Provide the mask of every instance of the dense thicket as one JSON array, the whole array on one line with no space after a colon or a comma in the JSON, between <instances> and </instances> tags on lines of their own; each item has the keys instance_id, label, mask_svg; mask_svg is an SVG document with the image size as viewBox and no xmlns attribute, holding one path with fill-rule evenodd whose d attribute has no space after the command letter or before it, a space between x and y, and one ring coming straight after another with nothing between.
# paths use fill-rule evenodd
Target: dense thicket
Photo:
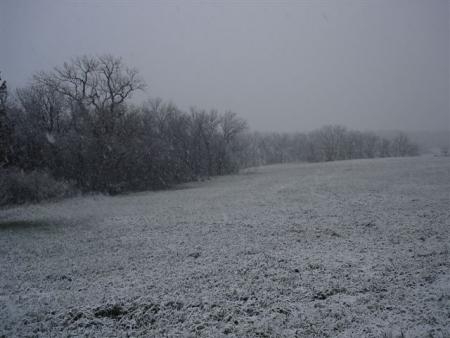
<instances>
[{"instance_id":1,"label":"dense thicket","mask_svg":"<svg viewBox=\"0 0 450 338\"><path fill-rule=\"evenodd\" d=\"M0 168L16 181L26 180L13 172L17 169L23 173L33 172L33 182L40 181L36 178L43 175L46 187L50 181L47 173L58 180L70 182L82 191L99 191L113 193L125 191L163 188L174 184L211 176L233 173L242 167L263 164L297 161L329 161L345 159L414 155L417 150L402 133L392 140L383 139L373 134L351 131L339 126L327 126L307 134L264 134L247 132L247 123L232 112L219 113L215 110L207 111L193 108L188 112L181 111L173 103L166 103L159 99L149 100L139 107L130 105L129 100L136 91L143 89L145 85L136 70L126 67L120 58L107 55L98 57L78 57L51 71L36 74L30 84L24 88L18 89L13 100L7 101L6 83L0 81Z\"/></svg>"},{"instance_id":2,"label":"dense thicket","mask_svg":"<svg viewBox=\"0 0 450 338\"><path fill-rule=\"evenodd\" d=\"M174 105L157 99L148 101L140 107L130 106L127 101L135 91L145 87L136 70L127 68L120 59L111 56L85 57L77 58L50 72L36 74L29 86L17 90L17 102L8 106L8 126L14 130L8 146L13 150L3 161L3 166L15 166L26 171L45 170L55 177L74 182L77 187L86 191L118 192L132 190L162 188L174 184L199 178L236 172L239 167L242 145L238 137L247 127L246 123L232 112L221 114L217 112L193 109L189 112L182 112Z\"/></svg>"}]
</instances>

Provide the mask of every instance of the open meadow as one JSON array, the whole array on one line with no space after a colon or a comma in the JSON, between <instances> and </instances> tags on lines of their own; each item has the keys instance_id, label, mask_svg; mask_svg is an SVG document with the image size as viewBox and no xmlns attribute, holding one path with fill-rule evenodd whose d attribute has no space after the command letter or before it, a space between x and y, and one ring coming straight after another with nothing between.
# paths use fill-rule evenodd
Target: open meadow
<instances>
[{"instance_id":1,"label":"open meadow","mask_svg":"<svg viewBox=\"0 0 450 338\"><path fill-rule=\"evenodd\" d=\"M252 336L389 337L450 337L450 158L422 156L418 157L275 165L245 170L239 174L183 185L175 189L110 197L101 195L73 198L55 202L0 209L0 336L138 336Z\"/></svg>"}]
</instances>

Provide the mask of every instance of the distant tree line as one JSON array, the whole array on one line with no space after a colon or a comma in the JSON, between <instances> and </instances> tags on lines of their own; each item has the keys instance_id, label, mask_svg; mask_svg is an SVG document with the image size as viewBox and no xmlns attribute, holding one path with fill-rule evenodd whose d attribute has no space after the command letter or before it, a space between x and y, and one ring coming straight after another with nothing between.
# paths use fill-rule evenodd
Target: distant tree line
<instances>
[{"instance_id":1,"label":"distant tree line","mask_svg":"<svg viewBox=\"0 0 450 338\"><path fill-rule=\"evenodd\" d=\"M173 104L157 99L149 100L139 107L128 102L135 92L144 89L145 85L136 70L127 67L120 58L109 55L96 57L78 57L48 72L37 73L26 87L18 89L9 100L6 82L0 80L0 173L15 173L15 182L21 181L16 172L27 173L34 172L33 182L38 180L36 172L42 173L48 185L52 177L60 181L70 182L81 191L98 191L112 193L127 191L164 188L178 183L237 172L242 167L264 164L298 161L327 161L360 158L415 155L418 149L402 134L392 140L383 139L373 134L351 131L339 126L327 126L307 134L276 134L250 133L245 121L232 112L222 113L193 108L187 112L180 110ZM17 189L17 182L9 186Z\"/></svg>"},{"instance_id":2,"label":"distant tree line","mask_svg":"<svg viewBox=\"0 0 450 338\"><path fill-rule=\"evenodd\" d=\"M383 157L398 157L418 155L418 148L416 144L412 143L404 133L399 133L391 139L383 138L372 132L362 132L348 129L338 125L328 125L308 133L264 133L256 132L248 134L246 138L246 166L252 166L262 164L268 164L303 161L308 162L316 162Z\"/></svg>"}]
</instances>

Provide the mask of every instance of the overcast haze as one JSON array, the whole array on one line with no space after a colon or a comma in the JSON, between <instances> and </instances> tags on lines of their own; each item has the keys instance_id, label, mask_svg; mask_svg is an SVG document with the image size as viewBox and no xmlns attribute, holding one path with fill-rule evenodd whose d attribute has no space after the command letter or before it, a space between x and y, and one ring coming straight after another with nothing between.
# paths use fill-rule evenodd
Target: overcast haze
<instances>
[{"instance_id":1,"label":"overcast haze","mask_svg":"<svg viewBox=\"0 0 450 338\"><path fill-rule=\"evenodd\" d=\"M325 124L336 123L359 129L441 130L450 128L449 90L449 18L449 1L302 1L275 3L245 2L212 3L204 2L164 2L136 1L124 2L6 1L0 2L0 70L11 86L23 86L35 71L50 69L77 55L110 53L122 57L127 64L137 67L148 85L145 95L173 101L184 110L192 106L209 109L232 110L248 120L252 129L279 131L310 130Z\"/></svg>"}]
</instances>

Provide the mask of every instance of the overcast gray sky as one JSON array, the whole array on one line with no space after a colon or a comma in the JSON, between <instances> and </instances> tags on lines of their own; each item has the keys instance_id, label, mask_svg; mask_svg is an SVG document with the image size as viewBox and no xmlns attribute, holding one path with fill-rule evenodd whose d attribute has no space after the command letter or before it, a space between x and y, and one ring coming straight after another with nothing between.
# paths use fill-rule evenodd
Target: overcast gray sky
<instances>
[{"instance_id":1,"label":"overcast gray sky","mask_svg":"<svg viewBox=\"0 0 450 338\"><path fill-rule=\"evenodd\" d=\"M248 120L252 129L280 131L309 130L325 124L336 123L359 129L448 130L450 126L449 16L450 5L448 0L406 1L399 0L311 1L230 1L224 2L174 1L40 1L0 0L0 70L11 86L23 86L36 71L49 69L77 55L110 53L122 57L128 65L137 67L149 86L145 95L171 100L184 109L194 106L207 109L232 110Z\"/></svg>"}]
</instances>

